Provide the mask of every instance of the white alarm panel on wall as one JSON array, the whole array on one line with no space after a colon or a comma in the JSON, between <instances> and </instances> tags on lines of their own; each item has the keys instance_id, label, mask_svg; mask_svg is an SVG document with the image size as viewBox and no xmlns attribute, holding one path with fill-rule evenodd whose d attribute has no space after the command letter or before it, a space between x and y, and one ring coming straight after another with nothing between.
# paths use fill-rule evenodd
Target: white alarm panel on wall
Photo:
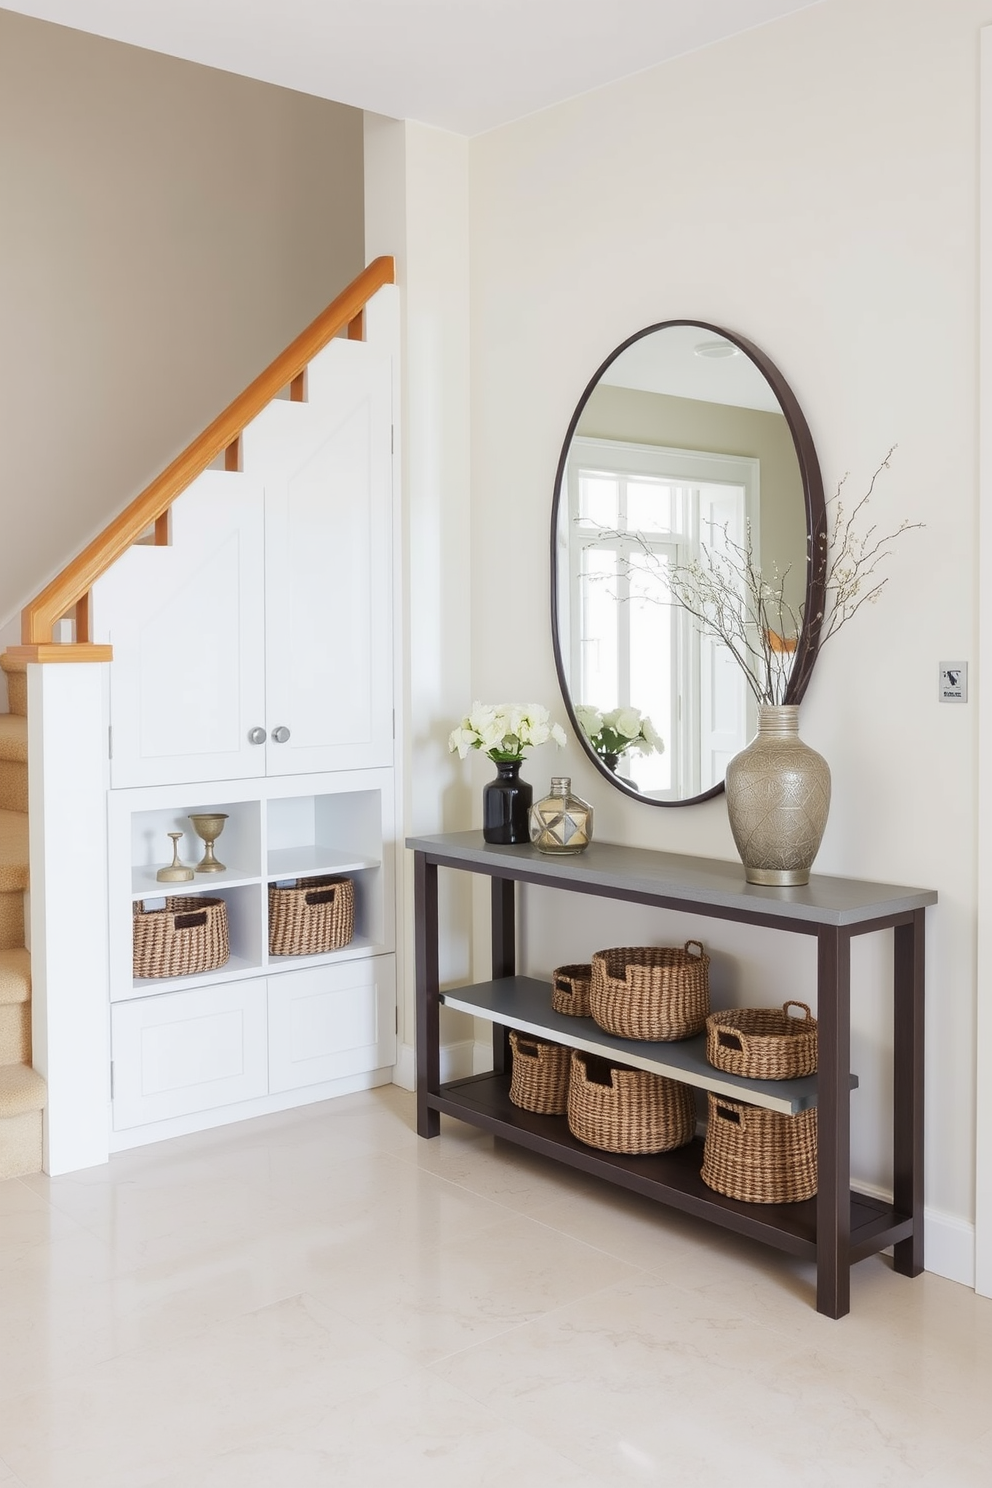
<instances>
[{"instance_id":1,"label":"white alarm panel on wall","mask_svg":"<svg viewBox=\"0 0 992 1488\"><path fill-rule=\"evenodd\" d=\"M112 787L125 787L383 766L393 763L391 575L393 364L391 353L373 342L337 339L308 368L305 402L276 399L242 433L240 471L208 470L173 504L169 545L135 544L93 588L93 636L114 646L110 686Z\"/></svg>"}]
</instances>

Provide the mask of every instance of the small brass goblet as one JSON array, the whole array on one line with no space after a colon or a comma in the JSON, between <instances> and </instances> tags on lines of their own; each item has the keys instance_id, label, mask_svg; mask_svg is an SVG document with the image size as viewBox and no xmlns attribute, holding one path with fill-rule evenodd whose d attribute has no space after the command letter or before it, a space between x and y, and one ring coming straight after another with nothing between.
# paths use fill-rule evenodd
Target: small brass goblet
<instances>
[{"instance_id":1,"label":"small brass goblet","mask_svg":"<svg viewBox=\"0 0 992 1488\"><path fill-rule=\"evenodd\" d=\"M196 873L225 872L225 865L216 859L214 852L214 843L223 830L228 814L224 813L205 813L201 814L190 814L189 818L196 832L206 845L203 858L196 866Z\"/></svg>"},{"instance_id":2,"label":"small brass goblet","mask_svg":"<svg viewBox=\"0 0 992 1488\"><path fill-rule=\"evenodd\" d=\"M192 880L194 876L194 870L180 862L178 844L184 834L180 832L168 832L168 837L172 840L173 848L173 855L172 862L167 866L160 868L156 875L156 879L161 882L187 882Z\"/></svg>"}]
</instances>

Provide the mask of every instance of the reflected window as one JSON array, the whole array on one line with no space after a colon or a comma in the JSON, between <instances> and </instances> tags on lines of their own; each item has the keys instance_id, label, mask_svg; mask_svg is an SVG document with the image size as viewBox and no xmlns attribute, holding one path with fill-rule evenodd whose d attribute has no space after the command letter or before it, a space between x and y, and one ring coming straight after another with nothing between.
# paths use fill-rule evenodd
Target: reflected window
<instances>
[{"instance_id":1,"label":"reflected window","mask_svg":"<svg viewBox=\"0 0 992 1488\"><path fill-rule=\"evenodd\" d=\"M740 673L698 629L686 610L672 602L667 576L671 565L688 563L745 537L749 521L754 536L758 510L758 461L578 437L573 441L567 472L569 525L569 594L572 697L603 712L628 705L647 715L665 742L665 752L622 757L616 773L624 778L635 772L638 792L660 800L684 798L704 792L723 779L727 761L746 744L754 729L750 696Z\"/></svg>"}]
</instances>

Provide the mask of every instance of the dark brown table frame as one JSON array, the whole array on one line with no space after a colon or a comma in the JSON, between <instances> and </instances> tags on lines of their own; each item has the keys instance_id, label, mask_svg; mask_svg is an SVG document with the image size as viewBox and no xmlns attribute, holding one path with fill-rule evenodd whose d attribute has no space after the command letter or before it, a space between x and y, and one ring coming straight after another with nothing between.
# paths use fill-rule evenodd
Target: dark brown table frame
<instances>
[{"instance_id":1,"label":"dark brown table frame","mask_svg":"<svg viewBox=\"0 0 992 1488\"><path fill-rule=\"evenodd\" d=\"M609 875L576 874L528 847L488 849L477 832L410 840L415 851L418 1131L425 1139L438 1135L442 1112L668 1204L816 1261L816 1310L834 1319L850 1311L850 1265L891 1245L895 1271L912 1278L923 1270L924 1066L924 906L937 898L932 892L822 878L813 883L859 890L855 906L817 906L815 886L803 904L803 892L742 888L737 894L721 885L708 902L670 886L680 864L691 864L695 874L711 865L723 881L729 866L629 850L639 869L625 887L614 865ZM507 1093L509 1063L507 1029L493 1024L494 1072L444 1085L440 1082L438 938L438 867L485 874L492 879L492 979L515 975L515 884L531 883L817 937L818 1097L818 1193L807 1204L745 1205L712 1192L700 1180L698 1141L675 1153L638 1159L597 1152L572 1139L563 1117L534 1116L509 1104ZM892 929L894 939L893 1203L850 1191L850 950L852 937ZM644 862L675 866L654 888L645 886ZM776 912L776 895L788 894L786 912ZM624 850L606 846L612 865Z\"/></svg>"}]
</instances>

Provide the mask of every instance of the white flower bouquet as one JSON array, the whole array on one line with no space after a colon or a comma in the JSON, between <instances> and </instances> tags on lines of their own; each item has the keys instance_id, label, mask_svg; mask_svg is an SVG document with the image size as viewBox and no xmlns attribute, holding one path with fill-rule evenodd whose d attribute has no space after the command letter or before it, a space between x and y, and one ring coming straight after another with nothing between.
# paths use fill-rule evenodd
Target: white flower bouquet
<instances>
[{"instance_id":1,"label":"white flower bouquet","mask_svg":"<svg viewBox=\"0 0 992 1488\"><path fill-rule=\"evenodd\" d=\"M649 718L634 707L621 707L605 712L586 705L577 705L575 711L578 723L596 753L602 758L615 764L620 755L631 749L642 754L654 752L663 753L665 745Z\"/></svg>"},{"instance_id":2,"label":"white flower bouquet","mask_svg":"<svg viewBox=\"0 0 992 1488\"><path fill-rule=\"evenodd\" d=\"M521 761L527 748L540 745L550 740L560 747L566 744L566 735L560 724L551 722L549 710L539 704L488 704L474 702L471 711L449 735L449 749L465 759L470 749L482 749L494 763Z\"/></svg>"}]
</instances>

